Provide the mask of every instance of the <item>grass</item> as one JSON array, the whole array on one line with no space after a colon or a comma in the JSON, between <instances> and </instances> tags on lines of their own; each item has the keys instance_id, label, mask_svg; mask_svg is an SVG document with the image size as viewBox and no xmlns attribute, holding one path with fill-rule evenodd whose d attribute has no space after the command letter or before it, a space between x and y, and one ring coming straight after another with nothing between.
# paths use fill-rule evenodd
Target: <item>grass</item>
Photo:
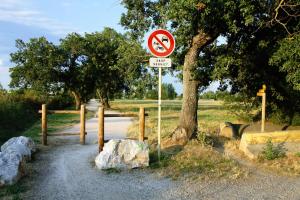
<instances>
[{"instance_id":1,"label":"grass","mask_svg":"<svg viewBox=\"0 0 300 200\"><path fill-rule=\"evenodd\" d=\"M0 189L0 199L9 199L16 200L23 199L20 197L21 193L25 192L27 189L27 187L22 183L17 183L17 184L5 187Z\"/></svg>"},{"instance_id":2,"label":"grass","mask_svg":"<svg viewBox=\"0 0 300 200\"><path fill-rule=\"evenodd\" d=\"M71 126L76 124L80 122L80 115L76 114L50 114L52 115L48 115L47 118L48 133L52 133L62 129L64 129ZM41 119L38 120L38 121L33 124L33 126L32 126L24 132L23 131L22 135L33 138L34 141L38 143L40 142L40 140L41 136L39 135L41 132ZM93 116L93 112L88 112L86 116L87 118L91 118Z\"/></svg>"},{"instance_id":3,"label":"grass","mask_svg":"<svg viewBox=\"0 0 300 200\"><path fill-rule=\"evenodd\" d=\"M199 131L209 133L217 133L220 123L226 121L234 122L238 122L238 119L230 114L223 106L221 101L199 100L198 121ZM139 107L145 107L145 111L149 114L149 117L146 117L146 135L150 141L155 141L157 136L157 101L145 100L146 101L137 100L139 101L119 100L111 103L113 109L116 109L122 112L137 113L139 112ZM175 129L177 125L181 108L181 100L167 100L162 102L162 111L161 132L162 138L169 136ZM129 130L129 137L137 137L138 133L138 121L135 121Z\"/></svg>"},{"instance_id":4,"label":"grass","mask_svg":"<svg viewBox=\"0 0 300 200\"><path fill-rule=\"evenodd\" d=\"M184 176L194 175L192 177L227 177L236 178L243 174L243 170L233 161L225 157L216 151L209 145L203 145L204 141L195 141L191 142L182 149L180 147L170 150L163 150L162 153L161 162L158 164L157 153L155 149L157 141L157 101L145 100L147 101L140 101L118 100L111 103L112 108L123 112L139 114L139 107L145 107L145 111L150 115L146 119L146 124L145 135L148 139L151 149L150 159L151 161L150 168L158 171L164 175L169 176L175 179ZM231 115L229 113L223 106L221 101L200 100L199 103L198 118L199 132L204 133L210 133L210 135L214 135L218 131L220 123L226 121L236 122L239 120ZM179 100L168 100L162 102L162 119L161 124L162 128L161 132L162 138L169 136L176 128L179 118L182 102ZM128 137L137 137L138 135L139 123L137 119L128 130ZM208 138L201 139L206 141ZM211 144L215 142L207 142Z\"/></svg>"},{"instance_id":5,"label":"grass","mask_svg":"<svg viewBox=\"0 0 300 200\"><path fill-rule=\"evenodd\" d=\"M265 168L276 172L277 173L283 174L291 176L299 176L300 174L300 157L294 154L288 154L284 157L278 158L274 160L271 160L261 159L256 162L261 165Z\"/></svg>"},{"instance_id":6,"label":"grass","mask_svg":"<svg viewBox=\"0 0 300 200\"><path fill-rule=\"evenodd\" d=\"M161 174L165 176L169 177L173 179L177 179L183 177L190 177L194 179L201 178L199 179L218 178L226 178L235 179L241 177L245 175L245 171L234 161L230 159L225 157L211 147L201 145L198 141L194 140L189 142L183 149L179 148L171 150L167 150L163 151L162 157L160 163L158 162L157 155L155 151L151 153L151 163L150 167L153 169L158 169Z\"/></svg>"}]
</instances>

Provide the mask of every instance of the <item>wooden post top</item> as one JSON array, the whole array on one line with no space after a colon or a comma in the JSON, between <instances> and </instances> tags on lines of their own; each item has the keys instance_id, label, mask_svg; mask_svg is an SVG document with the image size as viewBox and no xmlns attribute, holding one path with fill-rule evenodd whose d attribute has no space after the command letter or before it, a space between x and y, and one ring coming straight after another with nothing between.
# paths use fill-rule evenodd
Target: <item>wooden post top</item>
<instances>
[{"instance_id":1,"label":"wooden post top","mask_svg":"<svg viewBox=\"0 0 300 200\"><path fill-rule=\"evenodd\" d=\"M264 85L263 83L262 88L261 90L260 88L257 94L257 96L263 96L265 93L267 88L265 84Z\"/></svg>"}]
</instances>

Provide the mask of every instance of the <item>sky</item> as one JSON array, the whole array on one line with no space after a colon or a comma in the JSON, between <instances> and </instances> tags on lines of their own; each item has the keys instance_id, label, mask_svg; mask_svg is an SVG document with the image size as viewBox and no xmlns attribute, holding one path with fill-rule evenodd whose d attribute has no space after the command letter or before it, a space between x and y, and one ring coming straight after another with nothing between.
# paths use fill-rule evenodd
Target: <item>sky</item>
<instances>
[{"instance_id":1,"label":"sky","mask_svg":"<svg viewBox=\"0 0 300 200\"><path fill-rule=\"evenodd\" d=\"M0 0L0 82L6 90L10 81L9 68L14 66L10 61L10 53L16 51L15 44L15 39L20 39L27 41L31 38L44 36L50 41L56 43L67 34L73 32L83 33L88 32L102 31L104 27L109 27L113 28L119 32L123 33L124 30L119 23L121 15L126 10L120 4L120 0ZM178 80L178 79L168 74L163 77L163 82L173 84L178 94L182 94L182 85ZM213 85L209 88L213 90L216 88L216 84L211 84Z\"/></svg>"}]
</instances>

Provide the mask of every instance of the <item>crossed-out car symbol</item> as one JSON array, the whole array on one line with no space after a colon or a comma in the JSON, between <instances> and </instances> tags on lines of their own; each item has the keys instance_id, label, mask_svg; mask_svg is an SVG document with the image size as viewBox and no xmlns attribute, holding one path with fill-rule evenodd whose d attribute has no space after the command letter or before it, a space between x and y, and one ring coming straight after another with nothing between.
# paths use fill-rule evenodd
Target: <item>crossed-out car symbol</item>
<instances>
[{"instance_id":1,"label":"crossed-out car symbol","mask_svg":"<svg viewBox=\"0 0 300 200\"><path fill-rule=\"evenodd\" d=\"M163 52L164 48L160 45L160 43L154 41L153 43L156 47L154 48L157 50L162 50ZM168 44L169 40L167 37L163 36L162 35L161 41L163 42L167 42Z\"/></svg>"}]
</instances>

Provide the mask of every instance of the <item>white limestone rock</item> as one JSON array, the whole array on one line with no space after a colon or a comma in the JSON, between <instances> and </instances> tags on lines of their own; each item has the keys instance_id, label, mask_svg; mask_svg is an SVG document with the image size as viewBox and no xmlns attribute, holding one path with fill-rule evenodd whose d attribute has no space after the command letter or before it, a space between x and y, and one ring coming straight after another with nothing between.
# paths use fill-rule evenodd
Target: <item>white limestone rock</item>
<instances>
[{"instance_id":1,"label":"white limestone rock","mask_svg":"<svg viewBox=\"0 0 300 200\"><path fill-rule=\"evenodd\" d=\"M1 146L1 150L3 153L10 154L16 154L22 161L23 159L30 160L31 158L31 154L36 151L36 148L34 143L32 139L27 137L21 136L19 137L14 137L10 139Z\"/></svg>"},{"instance_id":2,"label":"white limestone rock","mask_svg":"<svg viewBox=\"0 0 300 200\"><path fill-rule=\"evenodd\" d=\"M103 150L95 159L96 167L100 169L108 169L112 168L119 169L131 169L136 168L145 167L149 166L149 147L146 142L142 142L135 140L111 140L105 144Z\"/></svg>"},{"instance_id":3,"label":"white limestone rock","mask_svg":"<svg viewBox=\"0 0 300 200\"><path fill-rule=\"evenodd\" d=\"M17 182L21 176L21 167L22 161L21 161L19 156L15 154L9 154L0 152L0 187L4 185L9 185L13 184Z\"/></svg>"},{"instance_id":4,"label":"white limestone rock","mask_svg":"<svg viewBox=\"0 0 300 200\"><path fill-rule=\"evenodd\" d=\"M26 161L31 159L32 153L36 151L36 148L34 143L32 139L22 136L18 137L15 137L10 139L1 146L0 159L0 186L6 185L10 185L16 183L22 175L23 174L22 170L23 166L26 162Z\"/></svg>"}]
</instances>

